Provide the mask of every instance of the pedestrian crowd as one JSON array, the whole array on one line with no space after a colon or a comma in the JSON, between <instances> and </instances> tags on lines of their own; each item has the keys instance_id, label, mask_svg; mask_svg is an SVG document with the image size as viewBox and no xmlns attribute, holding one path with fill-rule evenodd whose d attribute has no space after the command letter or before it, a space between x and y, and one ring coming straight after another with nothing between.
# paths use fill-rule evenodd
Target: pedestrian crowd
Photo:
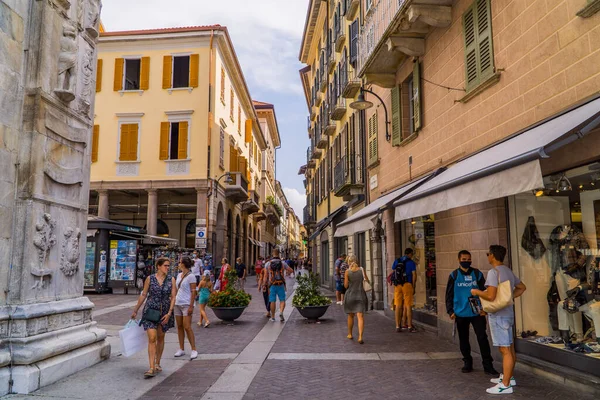
<instances>
[{"instance_id":1,"label":"pedestrian crowd","mask_svg":"<svg viewBox=\"0 0 600 400\"><path fill-rule=\"evenodd\" d=\"M199 327L209 328L210 324L206 311L211 292L225 290L229 284L226 272L233 268L237 276L236 289L244 291L248 270L241 257L236 258L234 268L229 264L227 258L221 259L221 267L216 277L210 265L205 265L196 251L190 256L182 256L179 260L177 277L173 277L168 273L172 262L167 258L159 258L156 262L156 272L145 278L142 291L130 319L135 320L140 310L144 304L140 322L148 337L149 370L143 375L149 379L162 371L160 364L165 343L165 334L170 328L177 327L179 348L173 357L181 357L185 355L185 342L186 336L191 349L190 361L198 357L192 323L192 316L196 302L199 306ZM274 249L270 258L259 257L254 266L259 291L263 294L266 310L270 321L275 322L277 300L279 300L279 320L283 323L286 297L286 276L293 277L296 267L299 274L306 274L311 266L306 260L281 259L279 250Z\"/></svg>"}]
</instances>

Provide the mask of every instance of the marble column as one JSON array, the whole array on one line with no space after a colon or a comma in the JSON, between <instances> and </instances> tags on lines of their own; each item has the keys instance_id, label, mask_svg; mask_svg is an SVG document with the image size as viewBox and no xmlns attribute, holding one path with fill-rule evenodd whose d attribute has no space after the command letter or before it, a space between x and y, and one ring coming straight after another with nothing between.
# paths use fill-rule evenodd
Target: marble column
<instances>
[{"instance_id":1,"label":"marble column","mask_svg":"<svg viewBox=\"0 0 600 400\"><path fill-rule=\"evenodd\" d=\"M158 196L157 189L147 189L148 196L147 209L147 217L146 230L149 235L157 235L158 206Z\"/></svg>"},{"instance_id":2,"label":"marble column","mask_svg":"<svg viewBox=\"0 0 600 400\"><path fill-rule=\"evenodd\" d=\"M102 218L109 219L109 203L108 190L102 189L98 190L97 189L98 197L98 217Z\"/></svg>"},{"instance_id":3,"label":"marble column","mask_svg":"<svg viewBox=\"0 0 600 400\"><path fill-rule=\"evenodd\" d=\"M110 346L106 339L106 332L96 326L91 314L94 305L83 295L86 235L95 87L96 47L101 0L0 0L0 46L2 53L0 60L0 91L2 99L0 109L0 171L0 193L0 226L5 227L0 237L0 396L9 393L29 393L110 357Z\"/></svg>"},{"instance_id":4,"label":"marble column","mask_svg":"<svg viewBox=\"0 0 600 400\"><path fill-rule=\"evenodd\" d=\"M379 310L384 310L384 299L383 295L384 285L382 255L382 236L384 232L382 228L381 219L378 218L370 232L371 236L372 266L373 306L374 309Z\"/></svg>"}]
</instances>

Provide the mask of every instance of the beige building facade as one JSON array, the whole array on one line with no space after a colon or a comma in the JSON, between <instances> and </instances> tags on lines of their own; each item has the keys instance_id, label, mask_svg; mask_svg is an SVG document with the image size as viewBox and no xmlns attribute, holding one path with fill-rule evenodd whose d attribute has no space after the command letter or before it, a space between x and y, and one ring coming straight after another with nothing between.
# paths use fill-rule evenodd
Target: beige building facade
<instances>
[{"instance_id":1,"label":"beige building facade","mask_svg":"<svg viewBox=\"0 0 600 400\"><path fill-rule=\"evenodd\" d=\"M360 25L357 73L365 90L361 114L367 161L364 180L368 187L365 208L337 223L333 237L350 242L362 231L367 241L366 261L374 280L373 306L392 311L393 287L384 282L393 262L409 247L415 250L418 276L414 308L416 319L435 328L441 337L452 337L452 324L446 309L445 289L449 274L457 268L457 251L464 249L472 251L474 266L488 272L486 252L492 243L508 247L507 265L528 285L528 291L515 305L517 333L536 330L540 336L571 335L580 341L597 314L590 299L582 311L567 316L562 308L568 291L579 284L596 285L599 227L592 221L597 221L600 148L600 68L600 18L598 1L488 1L484 0L412 1L373 0L359 2ZM594 372L590 359L580 360L564 348L557 352L532 340L517 340L517 351L581 371ZM573 238L582 239L571 247L579 255L577 273L569 270L560 257ZM540 233L535 252L527 234L535 228ZM555 283L558 288L556 300L549 303L546 296Z\"/></svg>"}]
</instances>

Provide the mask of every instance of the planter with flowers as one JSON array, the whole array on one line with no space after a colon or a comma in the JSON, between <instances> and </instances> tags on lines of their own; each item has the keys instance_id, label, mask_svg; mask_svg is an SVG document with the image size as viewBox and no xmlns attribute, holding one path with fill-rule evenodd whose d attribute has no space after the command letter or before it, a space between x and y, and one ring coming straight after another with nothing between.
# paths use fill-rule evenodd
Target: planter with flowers
<instances>
[{"instance_id":1,"label":"planter with flowers","mask_svg":"<svg viewBox=\"0 0 600 400\"><path fill-rule=\"evenodd\" d=\"M321 294L319 283L319 274L308 273L298 277L297 282L298 285L295 291L292 304L304 318L311 320L317 320L324 315L331 304L331 300L327 297Z\"/></svg>"},{"instance_id":2,"label":"planter with flowers","mask_svg":"<svg viewBox=\"0 0 600 400\"><path fill-rule=\"evenodd\" d=\"M239 289L236 283L238 279L236 270L232 268L225 273L225 279L228 282L226 286L219 291L216 291L210 294L208 305L212 310L217 318L223 321L232 322L240 317L245 309L249 304L251 299L251 295Z\"/></svg>"}]
</instances>

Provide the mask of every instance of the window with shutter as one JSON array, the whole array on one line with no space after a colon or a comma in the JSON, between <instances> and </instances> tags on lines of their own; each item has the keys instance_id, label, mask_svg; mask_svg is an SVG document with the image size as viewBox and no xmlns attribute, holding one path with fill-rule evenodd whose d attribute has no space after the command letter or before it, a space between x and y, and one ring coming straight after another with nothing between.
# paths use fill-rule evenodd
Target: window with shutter
<instances>
[{"instance_id":1,"label":"window with shutter","mask_svg":"<svg viewBox=\"0 0 600 400\"><path fill-rule=\"evenodd\" d=\"M178 139L178 144L177 159L184 160L188 158L187 150L188 148L188 121L180 121L178 124L178 133L177 131Z\"/></svg>"},{"instance_id":2,"label":"window with shutter","mask_svg":"<svg viewBox=\"0 0 600 400\"><path fill-rule=\"evenodd\" d=\"M223 129L224 128L220 128L220 151L219 166L224 169L224 163L225 145L225 133Z\"/></svg>"},{"instance_id":3,"label":"window with shutter","mask_svg":"<svg viewBox=\"0 0 600 400\"><path fill-rule=\"evenodd\" d=\"M221 79L220 98L222 104L225 104L225 83L226 79L225 70L222 66L221 71Z\"/></svg>"},{"instance_id":4,"label":"window with shutter","mask_svg":"<svg viewBox=\"0 0 600 400\"><path fill-rule=\"evenodd\" d=\"M171 84L172 76L172 69L173 57L171 56L164 56L163 59L163 65L162 88L165 89L169 89L173 86Z\"/></svg>"},{"instance_id":5,"label":"window with shutter","mask_svg":"<svg viewBox=\"0 0 600 400\"><path fill-rule=\"evenodd\" d=\"M412 96L411 100L413 111L413 131L418 132L421 128L422 124L421 115L421 95L420 62L415 62L413 67L412 88Z\"/></svg>"},{"instance_id":6,"label":"window with shutter","mask_svg":"<svg viewBox=\"0 0 600 400\"><path fill-rule=\"evenodd\" d=\"M236 148L234 146L230 145L230 166L229 168L230 172L238 172L239 164L238 156L238 152Z\"/></svg>"},{"instance_id":7,"label":"window with shutter","mask_svg":"<svg viewBox=\"0 0 600 400\"><path fill-rule=\"evenodd\" d=\"M359 22L358 18L354 21L353 21L350 27L350 62L355 69L357 65L358 55L358 42Z\"/></svg>"},{"instance_id":8,"label":"window with shutter","mask_svg":"<svg viewBox=\"0 0 600 400\"><path fill-rule=\"evenodd\" d=\"M190 60L190 56L176 56L172 58L173 62L172 71L172 88L186 88L190 87L190 67L191 69Z\"/></svg>"},{"instance_id":9,"label":"window with shutter","mask_svg":"<svg viewBox=\"0 0 600 400\"><path fill-rule=\"evenodd\" d=\"M238 111L237 126L238 134L242 135L241 134L241 108L239 104L238 105Z\"/></svg>"},{"instance_id":10,"label":"window with shutter","mask_svg":"<svg viewBox=\"0 0 600 400\"><path fill-rule=\"evenodd\" d=\"M377 143L378 135L378 129L377 124L378 126L377 111L369 118L368 129L368 154L369 166L378 161L378 141Z\"/></svg>"},{"instance_id":11,"label":"window with shutter","mask_svg":"<svg viewBox=\"0 0 600 400\"><path fill-rule=\"evenodd\" d=\"M251 119L247 119L245 122L245 141L246 143L250 143L252 140L252 128L253 122ZM241 119L241 116L239 116L239 119Z\"/></svg>"},{"instance_id":12,"label":"window with shutter","mask_svg":"<svg viewBox=\"0 0 600 400\"><path fill-rule=\"evenodd\" d=\"M99 135L99 125L94 125L93 128L93 133L91 151L91 162L93 163L98 161L98 157Z\"/></svg>"},{"instance_id":13,"label":"window with shutter","mask_svg":"<svg viewBox=\"0 0 600 400\"><path fill-rule=\"evenodd\" d=\"M96 79L96 92L100 92L101 91L102 81L102 74L103 60L98 58L97 62Z\"/></svg>"},{"instance_id":14,"label":"window with shutter","mask_svg":"<svg viewBox=\"0 0 600 400\"><path fill-rule=\"evenodd\" d=\"M234 106L235 94L233 88L231 88L230 91L230 119L233 123L234 119Z\"/></svg>"},{"instance_id":15,"label":"window with shutter","mask_svg":"<svg viewBox=\"0 0 600 400\"><path fill-rule=\"evenodd\" d=\"M190 77L189 86L195 88L199 86L199 54L192 54L190 57Z\"/></svg>"},{"instance_id":16,"label":"window with shutter","mask_svg":"<svg viewBox=\"0 0 600 400\"><path fill-rule=\"evenodd\" d=\"M140 80L139 89L142 90L148 90L149 88L149 81L150 57L142 57L141 60L140 65L141 63L140 70Z\"/></svg>"},{"instance_id":17,"label":"window with shutter","mask_svg":"<svg viewBox=\"0 0 600 400\"><path fill-rule=\"evenodd\" d=\"M401 119L400 90L400 86L396 86L391 90L392 118L392 145L396 146L400 145L402 139L401 130L401 126L402 122Z\"/></svg>"},{"instance_id":18,"label":"window with shutter","mask_svg":"<svg viewBox=\"0 0 600 400\"><path fill-rule=\"evenodd\" d=\"M463 15L463 27L465 54L466 86L467 93L473 89L493 75L495 71L493 50L491 9L490 0L476 0Z\"/></svg>"},{"instance_id":19,"label":"window with shutter","mask_svg":"<svg viewBox=\"0 0 600 400\"><path fill-rule=\"evenodd\" d=\"M170 134L171 126L170 122L161 122L160 137L159 160L169 160L169 138Z\"/></svg>"},{"instance_id":20,"label":"window with shutter","mask_svg":"<svg viewBox=\"0 0 600 400\"><path fill-rule=\"evenodd\" d=\"M113 91L118 91L123 90L123 81L124 63L124 59L122 58L116 58L115 61L114 83Z\"/></svg>"},{"instance_id":21,"label":"window with shutter","mask_svg":"<svg viewBox=\"0 0 600 400\"><path fill-rule=\"evenodd\" d=\"M138 124L121 124L120 129L119 161L137 161L138 135Z\"/></svg>"}]
</instances>

